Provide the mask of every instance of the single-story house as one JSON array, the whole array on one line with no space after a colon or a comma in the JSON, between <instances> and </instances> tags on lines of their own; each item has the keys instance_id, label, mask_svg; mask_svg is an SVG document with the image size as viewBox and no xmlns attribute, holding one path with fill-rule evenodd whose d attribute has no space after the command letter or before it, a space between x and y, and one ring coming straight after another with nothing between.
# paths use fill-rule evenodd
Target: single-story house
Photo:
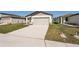
<instances>
[{"instance_id":1,"label":"single-story house","mask_svg":"<svg viewBox=\"0 0 79 59\"><path fill-rule=\"evenodd\" d=\"M10 24L19 23L26 23L26 18L24 17L12 14L0 13L0 25Z\"/></svg>"},{"instance_id":2,"label":"single-story house","mask_svg":"<svg viewBox=\"0 0 79 59\"><path fill-rule=\"evenodd\" d=\"M79 13L75 14L69 14L62 16L58 17L60 18L60 23L62 24L75 25L79 25Z\"/></svg>"},{"instance_id":3,"label":"single-story house","mask_svg":"<svg viewBox=\"0 0 79 59\"><path fill-rule=\"evenodd\" d=\"M32 13L24 17L26 17L26 24L30 24L39 25L47 25L52 24L53 19L53 15L46 12L40 11L36 11Z\"/></svg>"}]
</instances>

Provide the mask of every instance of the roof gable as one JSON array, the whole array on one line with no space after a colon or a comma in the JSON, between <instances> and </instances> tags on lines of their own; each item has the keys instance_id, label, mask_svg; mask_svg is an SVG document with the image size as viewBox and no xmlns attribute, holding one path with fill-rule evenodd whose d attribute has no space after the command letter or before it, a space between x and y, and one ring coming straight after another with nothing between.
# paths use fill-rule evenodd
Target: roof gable
<instances>
[{"instance_id":1,"label":"roof gable","mask_svg":"<svg viewBox=\"0 0 79 59\"><path fill-rule=\"evenodd\" d=\"M39 15L43 15L46 14L47 15L51 15L51 16L53 15L46 12L40 11L36 11L32 13L26 16L26 17L29 16Z\"/></svg>"}]
</instances>

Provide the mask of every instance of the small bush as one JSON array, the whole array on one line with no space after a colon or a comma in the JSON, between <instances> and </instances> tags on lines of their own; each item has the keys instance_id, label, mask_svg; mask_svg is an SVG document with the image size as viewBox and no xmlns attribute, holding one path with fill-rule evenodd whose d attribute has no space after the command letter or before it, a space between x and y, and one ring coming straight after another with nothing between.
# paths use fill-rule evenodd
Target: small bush
<instances>
[{"instance_id":1,"label":"small bush","mask_svg":"<svg viewBox=\"0 0 79 59\"><path fill-rule=\"evenodd\" d=\"M59 24L59 22L52 22L55 24Z\"/></svg>"}]
</instances>

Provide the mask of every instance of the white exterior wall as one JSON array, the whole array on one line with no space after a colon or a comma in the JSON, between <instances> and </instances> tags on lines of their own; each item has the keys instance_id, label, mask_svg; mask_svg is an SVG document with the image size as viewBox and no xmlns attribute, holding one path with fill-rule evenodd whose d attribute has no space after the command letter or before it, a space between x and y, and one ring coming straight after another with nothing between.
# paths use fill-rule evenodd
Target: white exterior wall
<instances>
[{"instance_id":1,"label":"white exterior wall","mask_svg":"<svg viewBox=\"0 0 79 59\"><path fill-rule=\"evenodd\" d=\"M10 18L1 18L1 24L9 24L10 22Z\"/></svg>"},{"instance_id":2,"label":"white exterior wall","mask_svg":"<svg viewBox=\"0 0 79 59\"><path fill-rule=\"evenodd\" d=\"M53 18L52 20L52 16L48 15L42 15L38 16L40 15L34 15L36 16L32 16L32 23L33 21L34 23L33 18L38 17L49 17L49 23L52 24Z\"/></svg>"},{"instance_id":3,"label":"white exterior wall","mask_svg":"<svg viewBox=\"0 0 79 59\"><path fill-rule=\"evenodd\" d=\"M60 23L63 24L63 19L64 18L60 17Z\"/></svg>"},{"instance_id":4,"label":"white exterior wall","mask_svg":"<svg viewBox=\"0 0 79 59\"><path fill-rule=\"evenodd\" d=\"M1 18L0 23L1 24L8 24L13 23L11 24L18 23L26 23L25 19L19 19L21 18L16 19L18 18L12 18L8 17L6 18Z\"/></svg>"},{"instance_id":5,"label":"white exterior wall","mask_svg":"<svg viewBox=\"0 0 79 59\"><path fill-rule=\"evenodd\" d=\"M53 16L50 16L50 23L52 26L53 20Z\"/></svg>"},{"instance_id":6,"label":"white exterior wall","mask_svg":"<svg viewBox=\"0 0 79 59\"><path fill-rule=\"evenodd\" d=\"M28 16L27 18L26 16L26 25L29 25L30 21L27 19L32 16Z\"/></svg>"},{"instance_id":7,"label":"white exterior wall","mask_svg":"<svg viewBox=\"0 0 79 59\"><path fill-rule=\"evenodd\" d=\"M28 21L29 22L26 16L26 25L28 25Z\"/></svg>"},{"instance_id":8,"label":"white exterior wall","mask_svg":"<svg viewBox=\"0 0 79 59\"><path fill-rule=\"evenodd\" d=\"M45 23L47 24L48 21L48 24L52 24L52 21L53 21L53 16L42 13L38 13L39 14L33 15L33 16L28 16L26 17L26 24L30 23L29 24L33 24L35 22L36 23L36 22L39 23L40 25L43 24L44 21L44 25ZM31 17L31 22L28 20L29 17ZM46 20L45 19L46 19ZM39 23L40 22L40 23ZM41 23L41 24L40 24Z\"/></svg>"},{"instance_id":9,"label":"white exterior wall","mask_svg":"<svg viewBox=\"0 0 79 59\"><path fill-rule=\"evenodd\" d=\"M61 24L66 24L66 20L64 19L67 17L61 17L60 21L61 19Z\"/></svg>"},{"instance_id":10,"label":"white exterior wall","mask_svg":"<svg viewBox=\"0 0 79 59\"><path fill-rule=\"evenodd\" d=\"M11 23L11 21L9 17L6 18L7 17L4 16L10 16L8 15L0 14L0 17L5 17L5 18L2 18L1 18L0 23L1 24L7 24Z\"/></svg>"},{"instance_id":11,"label":"white exterior wall","mask_svg":"<svg viewBox=\"0 0 79 59\"><path fill-rule=\"evenodd\" d=\"M16 18L12 18L12 23L26 23L25 19Z\"/></svg>"}]
</instances>

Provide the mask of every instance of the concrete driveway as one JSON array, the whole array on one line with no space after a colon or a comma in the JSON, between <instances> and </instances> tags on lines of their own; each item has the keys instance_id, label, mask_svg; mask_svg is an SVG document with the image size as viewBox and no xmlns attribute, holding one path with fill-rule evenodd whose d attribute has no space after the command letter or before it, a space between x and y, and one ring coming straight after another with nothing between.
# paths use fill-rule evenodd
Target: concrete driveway
<instances>
[{"instance_id":1,"label":"concrete driveway","mask_svg":"<svg viewBox=\"0 0 79 59\"><path fill-rule=\"evenodd\" d=\"M23 37L36 39L42 39L43 40L48 29L48 25L31 25L22 29L17 30L13 32L6 34L9 35L18 36Z\"/></svg>"},{"instance_id":2,"label":"concrete driveway","mask_svg":"<svg viewBox=\"0 0 79 59\"><path fill-rule=\"evenodd\" d=\"M36 46L38 46L36 47L41 46L45 46L44 42L44 38L46 33L48 29L48 25L31 25L22 29L17 30L12 32L0 37L0 46L33 46L31 47Z\"/></svg>"},{"instance_id":3,"label":"concrete driveway","mask_svg":"<svg viewBox=\"0 0 79 59\"><path fill-rule=\"evenodd\" d=\"M79 45L66 43L59 42L53 41L44 40L45 35L48 29L48 25L32 25L27 27L26 27L22 29L17 30L4 35L2 33L0 36L0 46L5 47L46 47L44 46L49 47L79 47Z\"/></svg>"}]
</instances>

